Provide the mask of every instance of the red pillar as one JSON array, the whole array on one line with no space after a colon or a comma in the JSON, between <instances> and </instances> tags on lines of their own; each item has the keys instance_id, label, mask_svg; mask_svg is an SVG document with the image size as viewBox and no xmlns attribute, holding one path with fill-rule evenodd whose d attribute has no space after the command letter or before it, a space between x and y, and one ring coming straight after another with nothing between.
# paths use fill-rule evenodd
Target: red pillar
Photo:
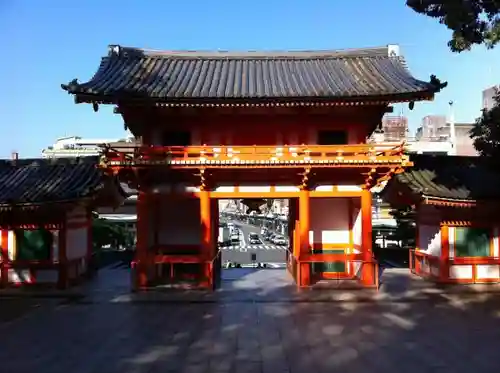
<instances>
[{"instance_id":1,"label":"red pillar","mask_svg":"<svg viewBox=\"0 0 500 373\"><path fill-rule=\"evenodd\" d=\"M310 191L306 188L302 188L299 193L299 219L300 223L299 226L300 248L300 256L310 253L309 230L310 232ZM310 281L311 263L300 263L299 274L298 278L300 287L305 287L310 285Z\"/></svg>"},{"instance_id":2,"label":"red pillar","mask_svg":"<svg viewBox=\"0 0 500 373\"><path fill-rule=\"evenodd\" d=\"M137 209L137 226L136 265L136 283L139 288L146 287L148 283L148 263L149 237L149 214L147 193L141 189L138 194Z\"/></svg>"},{"instance_id":3,"label":"red pillar","mask_svg":"<svg viewBox=\"0 0 500 373\"><path fill-rule=\"evenodd\" d=\"M93 221L92 210L88 207L87 214L87 242L86 263L86 271L87 275L89 275L91 271L90 265L92 261L93 247Z\"/></svg>"},{"instance_id":4,"label":"red pillar","mask_svg":"<svg viewBox=\"0 0 500 373\"><path fill-rule=\"evenodd\" d=\"M362 253L363 261L361 275L361 281L364 285L369 286L375 285L375 272L372 248L372 196L369 189L363 189L361 199L362 227Z\"/></svg>"},{"instance_id":5,"label":"red pillar","mask_svg":"<svg viewBox=\"0 0 500 373\"><path fill-rule=\"evenodd\" d=\"M446 283L449 279L449 254L450 250L449 237L449 225L441 225L440 229L441 233L441 256L439 261L440 265L439 269L440 273L439 280Z\"/></svg>"},{"instance_id":6,"label":"red pillar","mask_svg":"<svg viewBox=\"0 0 500 373\"><path fill-rule=\"evenodd\" d=\"M206 264L204 265L205 271L205 277L208 281L208 286L213 288L213 265L211 261L213 260L215 255L213 235L212 218L212 212L210 196L210 192L207 190L201 190L199 194L200 202L200 214L201 236L201 250L202 248L201 260Z\"/></svg>"},{"instance_id":7,"label":"red pillar","mask_svg":"<svg viewBox=\"0 0 500 373\"><path fill-rule=\"evenodd\" d=\"M9 231L3 228L0 232L1 236L0 257L2 259L0 279L0 287L6 287L8 284L8 275L9 267L8 263L9 259L9 246L8 239Z\"/></svg>"},{"instance_id":8,"label":"red pillar","mask_svg":"<svg viewBox=\"0 0 500 373\"><path fill-rule=\"evenodd\" d=\"M59 263L58 282L58 287L62 289L67 288L68 284L68 271L67 248L67 228L65 224L59 231L58 234L58 259Z\"/></svg>"}]
</instances>

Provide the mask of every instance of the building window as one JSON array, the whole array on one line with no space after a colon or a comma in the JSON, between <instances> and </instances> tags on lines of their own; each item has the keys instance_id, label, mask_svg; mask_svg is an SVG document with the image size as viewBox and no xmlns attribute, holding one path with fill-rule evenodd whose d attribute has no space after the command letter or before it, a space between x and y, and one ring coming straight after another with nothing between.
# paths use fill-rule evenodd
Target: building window
<instances>
[{"instance_id":1,"label":"building window","mask_svg":"<svg viewBox=\"0 0 500 373\"><path fill-rule=\"evenodd\" d=\"M320 145L343 145L348 143L348 139L347 132L345 131L336 131L328 130L326 131L319 131L318 134L317 144Z\"/></svg>"},{"instance_id":2,"label":"building window","mask_svg":"<svg viewBox=\"0 0 500 373\"><path fill-rule=\"evenodd\" d=\"M33 260L38 261L47 260L51 260L51 254L53 242L53 236L52 232L44 229L37 229L33 230L15 230L16 242L16 256L15 260Z\"/></svg>"},{"instance_id":3,"label":"building window","mask_svg":"<svg viewBox=\"0 0 500 373\"><path fill-rule=\"evenodd\" d=\"M162 146L188 146L192 145L191 131L165 131L162 135Z\"/></svg>"},{"instance_id":4,"label":"building window","mask_svg":"<svg viewBox=\"0 0 500 373\"><path fill-rule=\"evenodd\" d=\"M456 257L486 257L490 256L491 231L490 229L465 227L455 227L455 251Z\"/></svg>"}]
</instances>

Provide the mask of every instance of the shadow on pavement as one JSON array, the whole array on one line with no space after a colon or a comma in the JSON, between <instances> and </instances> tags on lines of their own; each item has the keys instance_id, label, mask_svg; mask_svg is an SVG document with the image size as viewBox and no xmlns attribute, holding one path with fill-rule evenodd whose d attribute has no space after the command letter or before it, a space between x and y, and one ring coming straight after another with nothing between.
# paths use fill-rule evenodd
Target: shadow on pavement
<instances>
[{"instance_id":1,"label":"shadow on pavement","mask_svg":"<svg viewBox=\"0 0 500 373\"><path fill-rule=\"evenodd\" d=\"M447 293L422 281L413 281L405 272L388 270L384 272L385 282L378 297L369 302L353 301L335 301L330 291L298 292L282 270L245 270L238 273L229 271L221 289L207 301L206 294L192 292L190 297L168 302L161 300L171 298L173 293L144 294L144 299L118 301L127 291L128 270L100 273L101 287L89 288L88 302L63 305L50 312L38 313L8 324L1 330L10 337L3 339L0 355L3 369L7 372L145 372L167 371L172 372L328 372L339 370L346 372L446 371L455 372L497 372L500 368L497 345L500 338L500 302L497 294ZM406 286L393 284L407 280Z\"/></svg>"}]
</instances>

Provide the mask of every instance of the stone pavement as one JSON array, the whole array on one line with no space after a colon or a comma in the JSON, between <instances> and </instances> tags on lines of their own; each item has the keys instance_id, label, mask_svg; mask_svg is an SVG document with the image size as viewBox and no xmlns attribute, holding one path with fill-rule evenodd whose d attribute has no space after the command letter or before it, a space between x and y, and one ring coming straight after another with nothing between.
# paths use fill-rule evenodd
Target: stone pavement
<instances>
[{"instance_id":1,"label":"stone pavement","mask_svg":"<svg viewBox=\"0 0 500 373\"><path fill-rule=\"evenodd\" d=\"M360 302L317 300L310 291L300 299L283 296L289 284L281 271L228 271L224 284L225 294L245 293L245 297L223 296L206 301L180 301L163 302L161 298L152 298L148 301L113 301L127 290L127 271L102 273L99 280L86 290L93 292L85 298L62 303L59 307L45 309L4 325L0 330L0 373L21 372L53 373L204 372L351 372L496 372L500 371L498 344L500 340L500 297L489 294L479 297L449 299L432 297L413 302L402 302L391 299L384 301ZM396 287L390 291L395 295L410 291ZM273 293L281 294L276 301L271 301ZM398 278L397 271L389 274Z\"/></svg>"}]
</instances>

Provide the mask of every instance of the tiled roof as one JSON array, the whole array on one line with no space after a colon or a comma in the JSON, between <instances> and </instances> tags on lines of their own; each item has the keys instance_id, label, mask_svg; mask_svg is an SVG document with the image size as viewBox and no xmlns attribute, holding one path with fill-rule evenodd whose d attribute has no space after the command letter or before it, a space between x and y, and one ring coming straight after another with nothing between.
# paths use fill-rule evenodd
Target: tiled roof
<instances>
[{"instance_id":1,"label":"tiled roof","mask_svg":"<svg viewBox=\"0 0 500 373\"><path fill-rule=\"evenodd\" d=\"M61 87L71 93L83 97L80 101L116 102L120 99L150 99L167 102L202 100L291 100L295 99L326 100L381 100L385 102L412 100L427 98L444 86L432 76L430 83L415 79L408 70L402 57L391 53L389 47L359 49L339 51L265 52L246 52L152 51L110 45L108 56L103 57L99 69L90 81L80 84L76 79Z\"/></svg>"},{"instance_id":2,"label":"tiled roof","mask_svg":"<svg viewBox=\"0 0 500 373\"><path fill-rule=\"evenodd\" d=\"M40 204L78 200L87 197L91 197L104 187L104 176L101 170L97 168L98 157L83 157L79 158L30 159L8 160L0 160L0 208L5 207ZM121 192L119 185L116 181L117 190Z\"/></svg>"},{"instance_id":3,"label":"tiled roof","mask_svg":"<svg viewBox=\"0 0 500 373\"><path fill-rule=\"evenodd\" d=\"M419 154L410 156L410 160L414 163L414 166L408 169L403 173L397 175L392 181L398 183L406 184L414 193L423 197L450 200L483 200L495 198L500 198L500 173L496 173L487 168L482 158L474 156L456 156Z\"/></svg>"}]
</instances>

